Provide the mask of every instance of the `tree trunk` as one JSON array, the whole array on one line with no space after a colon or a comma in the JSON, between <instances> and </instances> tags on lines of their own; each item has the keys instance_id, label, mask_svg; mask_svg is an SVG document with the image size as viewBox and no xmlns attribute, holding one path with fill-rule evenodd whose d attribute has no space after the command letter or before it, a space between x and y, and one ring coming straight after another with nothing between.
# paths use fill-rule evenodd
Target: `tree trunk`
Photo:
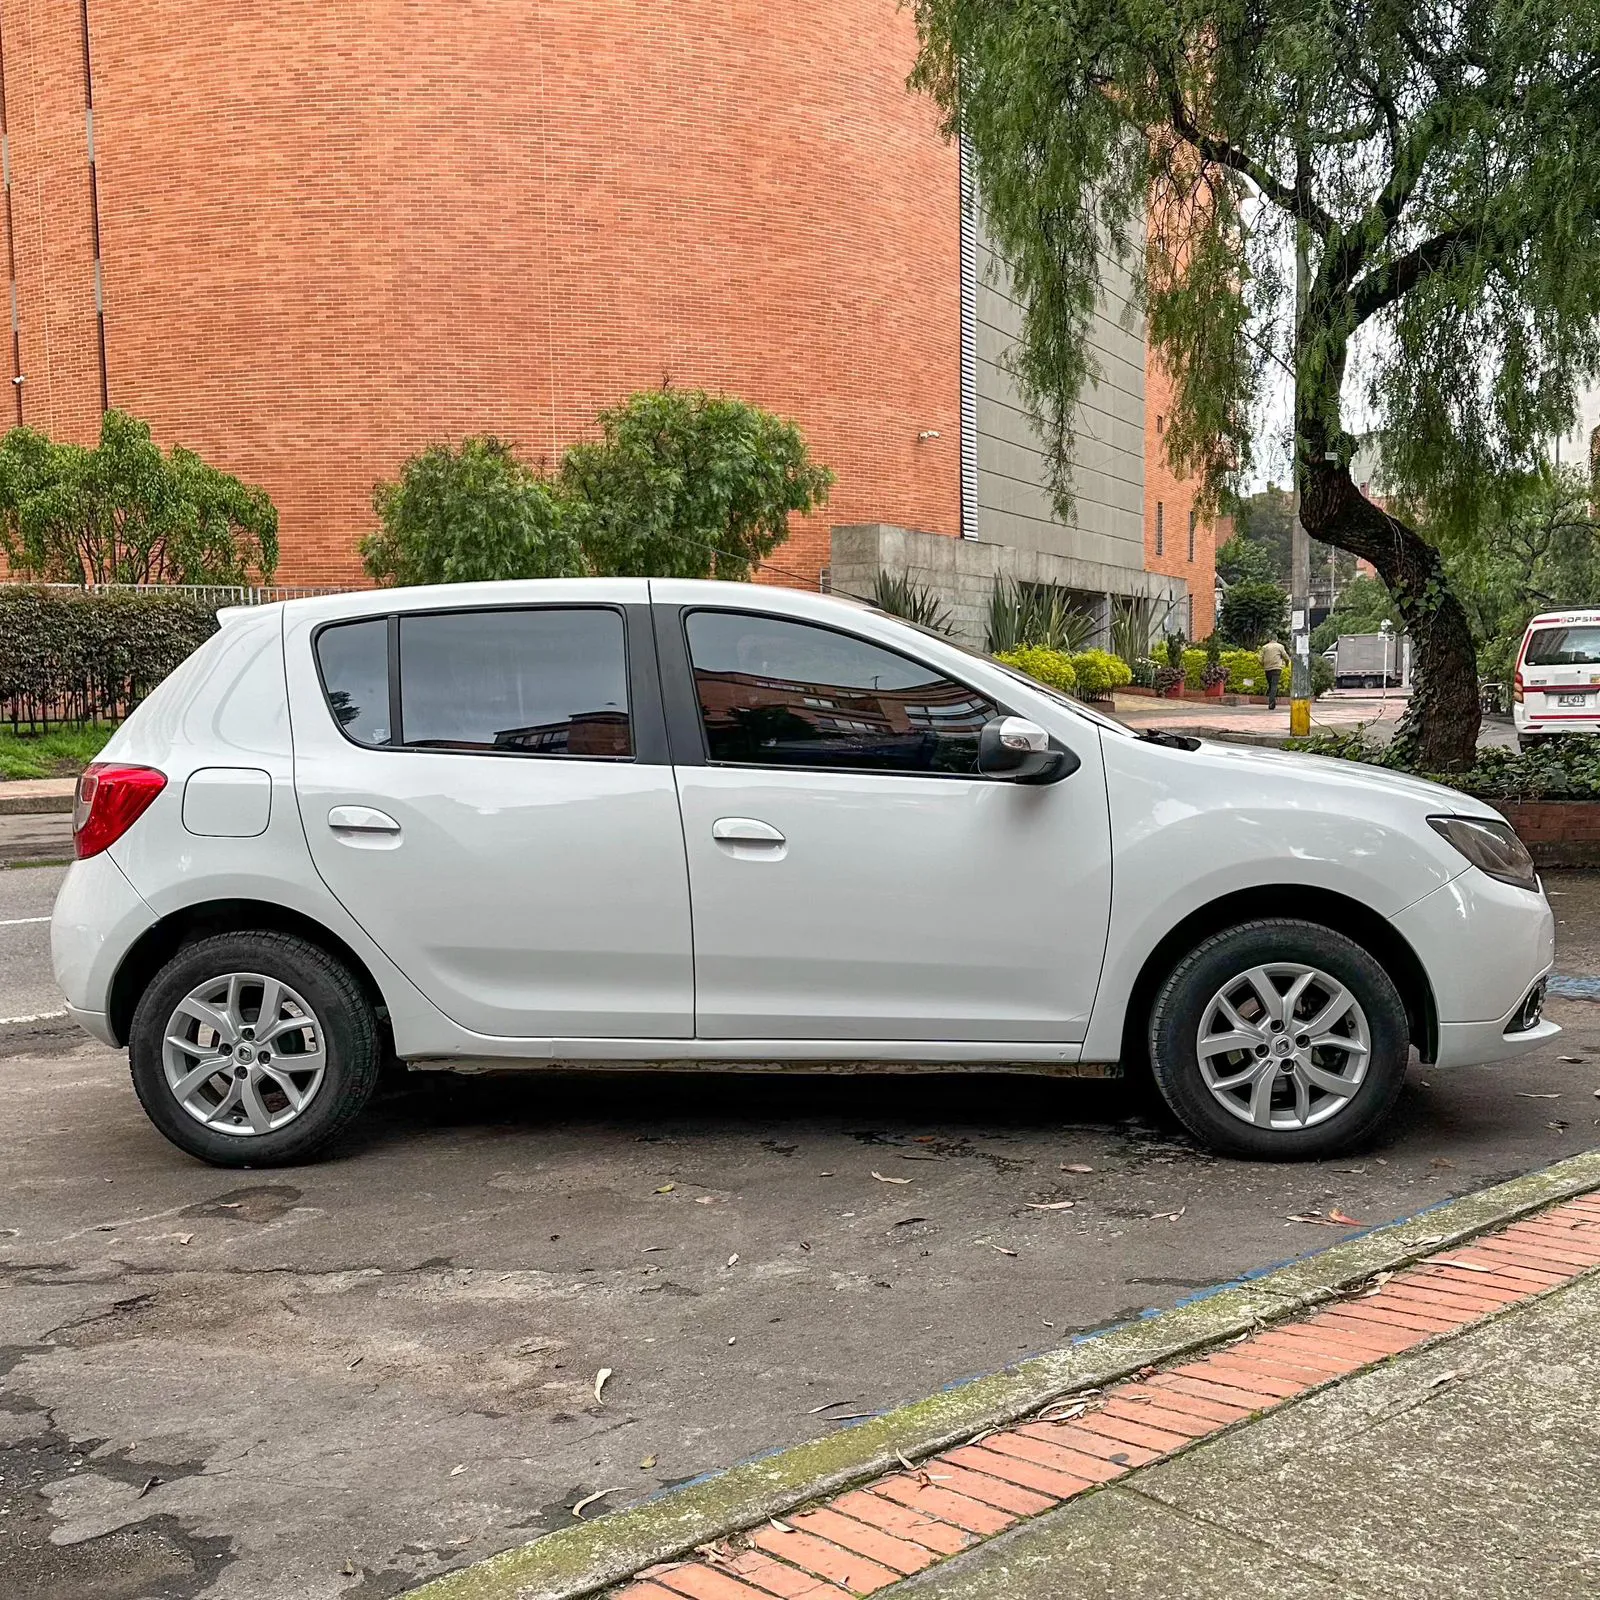
<instances>
[{"instance_id":1,"label":"tree trunk","mask_svg":"<svg viewBox=\"0 0 1600 1600\"><path fill-rule=\"evenodd\" d=\"M1481 718L1475 648L1465 611L1447 585L1438 551L1403 522L1375 505L1357 490L1345 466L1331 459L1302 464L1301 518L1311 536L1371 562L1391 592L1413 643L1413 689L1396 738L1419 770L1446 773L1468 769L1474 761Z\"/></svg>"}]
</instances>

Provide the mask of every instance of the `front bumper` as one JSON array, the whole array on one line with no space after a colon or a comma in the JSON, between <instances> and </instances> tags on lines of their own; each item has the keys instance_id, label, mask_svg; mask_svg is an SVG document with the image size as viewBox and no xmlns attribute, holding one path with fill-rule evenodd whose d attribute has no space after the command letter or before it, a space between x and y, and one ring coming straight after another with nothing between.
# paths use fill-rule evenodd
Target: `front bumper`
<instances>
[{"instance_id":1,"label":"front bumper","mask_svg":"<svg viewBox=\"0 0 1600 1600\"><path fill-rule=\"evenodd\" d=\"M1471 868L1399 913L1392 921L1421 961L1431 983L1438 1025L1435 1063L1445 1066L1513 1059L1554 1037L1560 1030L1556 1024L1541 1020L1530 1027L1520 1026L1529 992L1551 971L1554 955L1554 916L1543 894L1514 888Z\"/></svg>"}]
</instances>

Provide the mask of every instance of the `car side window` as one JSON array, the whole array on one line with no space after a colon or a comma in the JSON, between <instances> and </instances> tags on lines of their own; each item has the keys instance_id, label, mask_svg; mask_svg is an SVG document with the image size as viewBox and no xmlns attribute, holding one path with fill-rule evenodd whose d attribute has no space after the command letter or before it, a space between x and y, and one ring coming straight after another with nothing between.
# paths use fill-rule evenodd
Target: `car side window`
<instances>
[{"instance_id":1,"label":"car side window","mask_svg":"<svg viewBox=\"0 0 1600 1600\"><path fill-rule=\"evenodd\" d=\"M388 619L381 617L324 627L317 635L315 646L320 675L330 710L348 737L360 744L377 747L391 744L392 732L388 670Z\"/></svg>"},{"instance_id":2,"label":"car side window","mask_svg":"<svg viewBox=\"0 0 1600 1600\"><path fill-rule=\"evenodd\" d=\"M996 703L920 662L834 629L780 618L731 612L699 611L688 614L686 631L709 759L715 763L825 769L976 774L980 729L998 713Z\"/></svg>"},{"instance_id":3,"label":"car side window","mask_svg":"<svg viewBox=\"0 0 1600 1600\"><path fill-rule=\"evenodd\" d=\"M549 607L400 615L399 628L401 727L406 748L621 759L632 757L624 622L613 609Z\"/></svg>"}]
</instances>

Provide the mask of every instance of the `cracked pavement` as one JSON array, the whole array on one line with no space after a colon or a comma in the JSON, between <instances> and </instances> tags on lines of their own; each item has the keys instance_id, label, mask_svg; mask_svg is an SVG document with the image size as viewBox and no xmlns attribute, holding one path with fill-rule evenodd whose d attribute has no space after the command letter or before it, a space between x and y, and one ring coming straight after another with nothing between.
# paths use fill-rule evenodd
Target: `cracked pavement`
<instances>
[{"instance_id":1,"label":"cracked pavement","mask_svg":"<svg viewBox=\"0 0 1600 1600\"><path fill-rule=\"evenodd\" d=\"M1516 1065L1437 1074L1417 1066L1384 1142L1350 1159L1289 1168L1206 1158L1124 1085L992 1076L739 1078L710 1074L398 1080L332 1160L299 1169L225 1173L199 1166L163 1142L138 1111L121 1056L61 1032L37 1031L0 1045L0 1498L0 1591L7 1600L312 1600L377 1597L572 1521L570 1506L601 1489L594 1513L875 1411L1348 1235L1287 1217L1335 1210L1375 1225L1595 1145L1600 1107L1600 1008L1574 1001L1552 1008L1568 1035ZM1561 876L1562 968L1588 971L1600 882Z\"/></svg>"}]
</instances>

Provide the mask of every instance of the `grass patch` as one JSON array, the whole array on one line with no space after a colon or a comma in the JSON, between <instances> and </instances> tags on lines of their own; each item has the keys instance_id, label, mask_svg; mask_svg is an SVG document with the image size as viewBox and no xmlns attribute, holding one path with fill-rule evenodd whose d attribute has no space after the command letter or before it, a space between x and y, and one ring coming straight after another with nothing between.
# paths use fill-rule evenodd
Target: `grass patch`
<instances>
[{"instance_id":1,"label":"grass patch","mask_svg":"<svg viewBox=\"0 0 1600 1600\"><path fill-rule=\"evenodd\" d=\"M62 726L41 734L14 733L8 728L0 728L0 780L12 780L75 776L97 757L116 729L116 724L99 723L82 726Z\"/></svg>"}]
</instances>

